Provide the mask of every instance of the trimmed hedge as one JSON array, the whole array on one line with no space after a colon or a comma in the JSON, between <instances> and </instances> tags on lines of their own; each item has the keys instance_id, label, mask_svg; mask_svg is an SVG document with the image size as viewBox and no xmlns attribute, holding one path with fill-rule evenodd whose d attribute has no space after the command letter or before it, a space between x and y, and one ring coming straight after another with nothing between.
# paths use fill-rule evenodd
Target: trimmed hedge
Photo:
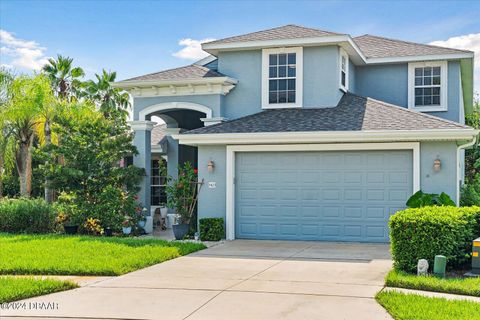
<instances>
[{"instance_id":1,"label":"trimmed hedge","mask_svg":"<svg viewBox=\"0 0 480 320\"><path fill-rule=\"evenodd\" d=\"M397 212L390 219L389 224L392 255L395 269L415 273L418 260L423 258L429 261L430 269L433 269L434 255L444 255L447 259L447 268L451 269L461 266L470 260L472 240L480 236L480 207L429 206L420 208L412 208Z\"/></svg>"},{"instance_id":2,"label":"trimmed hedge","mask_svg":"<svg viewBox=\"0 0 480 320\"><path fill-rule=\"evenodd\" d=\"M0 232L19 233L46 233L53 232L55 228L55 222L56 214L54 208L42 199L35 199L21 198L19 199L4 199L0 200Z\"/></svg>"},{"instance_id":3,"label":"trimmed hedge","mask_svg":"<svg viewBox=\"0 0 480 320\"><path fill-rule=\"evenodd\" d=\"M199 220L200 240L205 241L219 241L225 238L225 233L224 222L223 218L203 218Z\"/></svg>"}]
</instances>

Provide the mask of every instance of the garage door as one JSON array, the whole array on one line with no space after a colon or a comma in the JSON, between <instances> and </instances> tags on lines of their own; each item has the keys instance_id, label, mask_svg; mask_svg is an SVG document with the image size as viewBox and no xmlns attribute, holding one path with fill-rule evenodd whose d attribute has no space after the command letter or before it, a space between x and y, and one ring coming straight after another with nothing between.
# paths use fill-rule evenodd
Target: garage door
<instances>
[{"instance_id":1,"label":"garage door","mask_svg":"<svg viewBox=\"0 0 480 320\"><path fill-rule=\"evenodd\" d=\"M390 215L396 211L405 207L405 203L412 192L412 151L401 150L390 151L288 152L252 152L236 153L235 171L235 238L254 239L317 240L342 241L388 242L388 220Z\"/></svg>"}]
</instances>

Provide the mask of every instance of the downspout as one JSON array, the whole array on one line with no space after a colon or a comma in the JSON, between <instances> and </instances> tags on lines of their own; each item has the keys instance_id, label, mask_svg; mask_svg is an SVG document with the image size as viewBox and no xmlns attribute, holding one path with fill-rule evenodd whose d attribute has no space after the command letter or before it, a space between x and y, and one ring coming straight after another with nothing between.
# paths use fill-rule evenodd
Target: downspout
<instances>
[{"instance_id":1,"label":"downspout","mask_svg":"<svg viewBox=\"0 0 480 320\"><path fill-rule=\"evenodd\" d=\"M476 143L477 137L479 131L475 130L476 135L474 135L472 140L462 145L457 146L457 192L456 203L458 207L460 203L460 183L461 179L460 170L460 150L465 149L472 146Z\"/></svg>"}]
</instances>

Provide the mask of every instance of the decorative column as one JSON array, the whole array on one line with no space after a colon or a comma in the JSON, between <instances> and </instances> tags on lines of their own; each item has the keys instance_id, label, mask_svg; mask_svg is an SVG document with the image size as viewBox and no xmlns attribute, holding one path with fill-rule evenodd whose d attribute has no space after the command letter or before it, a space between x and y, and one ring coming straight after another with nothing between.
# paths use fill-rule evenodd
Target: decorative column
<instances>
[{"instance_id":1,"label":"decorative column","mask_svg":"<svg viewBox=\"0 0 480 320\"><path fill-rule=\"evenodd\" d=\"M134 138L133 143L136 147L139 153L133 157L133 164L138 167L145 169L145 174L140 184L141 189L138 194L140 203L146 208L148 213L150 214L151 196L150 179L151 181L151 131L156 123L151 121L129 121L130 126L134 132Z\"/></svg>"},{"instance_id":2,"label":"decorative column","mask_svg":"<svg viewBox=\"0 0 480 320\"><path fill-rule=\"evenodd\" d=\"M181 129L179 128L166 128L164 132L168 142L167 155L167 174L174 179L178 179L179 150L179 146L178 141L172 138L171 135L180 133Z\"/></svg>"}]
</instances>

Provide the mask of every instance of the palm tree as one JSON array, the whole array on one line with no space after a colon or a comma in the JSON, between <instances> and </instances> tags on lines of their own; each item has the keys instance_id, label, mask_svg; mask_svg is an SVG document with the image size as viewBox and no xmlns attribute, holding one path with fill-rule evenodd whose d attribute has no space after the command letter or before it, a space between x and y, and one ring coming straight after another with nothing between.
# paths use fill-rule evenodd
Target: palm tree
<instances>
[{"instance_id":1,"label":"palm tree","mask_svg":"<svg viewBox=\"0 0 480 320\"><path fill-rule=\"evenodd\" d=\"M43 75L37 75L32 77L26 76L21 76L14 79L11 85L11 98L7 104L4 111L4 119L8 124L11 129L12 136L15 141L15 162L20 180L20 195L29 197L31 193L32 161L32 153L34 138L38 127L43 121L43 115L45 112L45 108L50 108L54 102L54 97L51 89L49 80Z\"/></svg>"},{"instance_id":2,"label":"palm tree","mask_svg":"<svg viewBox=\"0 0 480 320\"><path fill-rule=\"evenodd\" d=\"M85 74L82 68L78 67L72 67L73 59L71 58L58 55L56 60L52 58L49 59L47 64L43 67L42 71L47 75L51 82L53 91L60 99L70 101L77 97L82 86L82 82L80 80Z\"/></svg>"},{"instance_id":3,"label":"palm tree","mask_svg":"<svg viewBox=\"0 0 480 320\"><path fill-rule=\"evenodd\" d=\"M80 79L85 75L83 69L79 67L72 67L73 59L71 58L58 55L56 60L50 57L48 64L45 65L42 70L48 77L51 83L52 88L56 96L60 98L61 101L70 102L74 101L81 95L80 91L83 85ZM54 110L50 108L45 108L43 114L42 128L38 128L43 143L47 145L52 143L52 136L51 132L52 116ZM53 201L53 191L49 187L49 181L45 180L45 199L48 203Z\"/></svg>"},{"instance_id":4,"label":"palm tree","mask_svg":"<svg viewBox=\"0 0 480 320\"><path fill-rule=\"evenodd\" d=\"M87 98L94 102L106 118L114 118L119 117L125 119L128 114L128 108L130 108L130 97L127 93L111 86L111 83L115 82L116 76L116 72L109 72L105 70L102 70L102 75L96 74L95 73L96 81L91 80L86 82L85 87L85 94Z\"/></svg>"}]
</instances>

